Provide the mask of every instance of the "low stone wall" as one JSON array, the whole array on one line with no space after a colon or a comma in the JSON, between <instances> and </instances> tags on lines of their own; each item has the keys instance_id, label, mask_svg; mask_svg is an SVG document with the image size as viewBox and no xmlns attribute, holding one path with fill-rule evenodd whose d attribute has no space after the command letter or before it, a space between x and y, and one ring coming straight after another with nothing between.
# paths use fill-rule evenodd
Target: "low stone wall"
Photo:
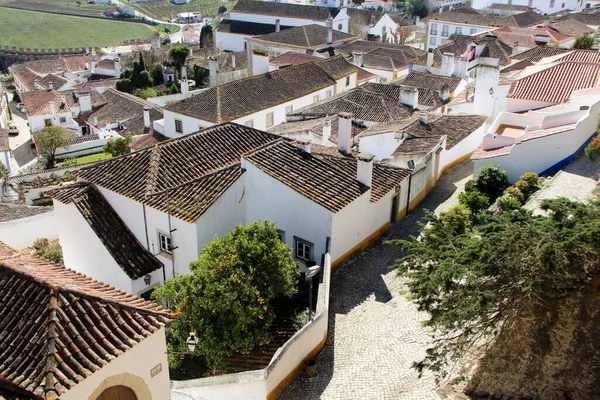
<instances>
[{"instance_id":1,"label":"low stone wall","mask_svg":"<svg viewBox=\"0 0 600 400\"><path fill-rule=\"evenodd\" d=\"M316 311L314 319L307 324L283 345L277 351L266 368L258 370L213 377L171 382L171 400L203 399L228 400L236 399L253 400L278 398L302 369L304 361L315 356L324 346L328 332L329 293L330 287L331 265L330 255L326 254L324 258L323 273L323 280L319 285Z\"/></svg>"}]
</instances>

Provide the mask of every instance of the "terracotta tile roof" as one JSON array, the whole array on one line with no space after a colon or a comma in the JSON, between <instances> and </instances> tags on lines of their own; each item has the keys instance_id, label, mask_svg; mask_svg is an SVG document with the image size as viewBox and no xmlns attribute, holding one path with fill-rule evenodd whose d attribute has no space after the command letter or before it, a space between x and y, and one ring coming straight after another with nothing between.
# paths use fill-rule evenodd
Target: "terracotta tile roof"
<instances>
[{"instance_id":1,"label":"terracotta tile roof","mask_svg":"<svg viewBox=\"0 0 600 400\"><path fill-rule=\"evenodd\" d=\"M328 98L293 112L288 115L299 117L321 117L329 115L336 115L342 112L351 113L354 115L354 119L359 121L382 122L408 117L413 114L411 109L399 103L398 100L391 99L383 95L358 88L348 92Z\"/></svg>"},{"instance_id":2,"label":"terracotta tile roof","mask_svg":"<svg viewBox=\"0 0 600 400\"><path fill-rule=\"evenodd\" d=\"M437 91L441 91L444 85L447 85L450 92L454 92L458 87L462 80L461 78L452 76L448 77L432 74L428 72L422 72L412 71L404 78L395 82L396 84L420 88L424 88Z\"/></svg>"},{"instance_id":3,"label":"terracotta tile roof","mask_svg":"<svg viewBox=\"0 0 600 400\"><path fill-rule=\"evenodd\" d=\"M55 104L55 113L70 113L71 110L67 103L63 101L63 95L52 88L51 90L42 90L29 92L25 92L20 95L28 116L41 115L39 116L47 115L51 115L51 108L49 104L51 102Z\"/></svg>"},{"instance_id":4,"label":"terracotta tile roof","mask_svg":"<svg viewBox=\"0 0 600 400\"><path fill-rule=\"evenodd\" d=\"M158 193L149 196L146 201L147 205L165 213L169 209L172 216L188 222L193 223L209 209L234 182L242 175L243 171L238 164L210 173L190 182L173 188L169 190L169 207L167 207L166 192Z\"/></svg>"},{"instance_id":5,"label":"terracotta tile roof","mask_svg":"<svg viewBox=\"0 0 600 400\"><path fill-rule=\"evenodd\" d=\"M391 84L369 83L361 87L361 89L381 94L393 100L399 100L402 86L403 85ZM440 107L444 104L440 97L440 93L437 91L425 88L418 88L418 103L422 106L426 106L430 109L435 109Z\"/></svg>"},{"instance_id":6,"label":"terracotta tile roof","mask_svg":"<svg viewBox=\"0 0 600 400\"><path fill-rule=\"evenodd\" d=\"M319 154L310 154L298 149L295 144L280 140L247 156L247 160L267 174L293 189L297 192L334 213L339 211L366 192L368 188L356 180L356 159L352 158L348 159L337 157L331 157ZM395 167L380 167L378 163L374 168L371 201L376 202L396 185L409 176L410 171ZM393 168L393 174L388 171L375 173L375 168L387 168Z\"/></svg>"},{"instance_id":7,"label":"terracotta tile roof","mask_svg":"<svg viewBox=\"0 0 600 400\"><path fill-rule=\"evenodd\" d=\"M471 160L475 160L484 159L507 155L512 151L513 145L509 145L504 147L491 150L484 150L481 146L477 148L470 158Z\"/></svg>"},{"instance_id":8,"label":"terracotta tile roof","mask_svg":"<svg viewBox=\"0 0 600 400\"><path fill-rule=\"evenodd\" d=\"M338 80L351 75L356 72L356 68L351 64L342 56L338 55L327 59L316 62L315 64L329 75L332 79Z\"/></svg>"},{"instance_id":9,"label":"terracotta tile roof","mask_svg":"<svg viewBox=\"0 0 600 400\"><path fill-rule=\"evenodd\" d=\"M556 19L558 22L568 20L575 20L589 26L600 26L600 10L597 9L585 10L578 12L572 13L568 13L564 15L558 16Z\"/></svg>"},{"instance_id":10,"label":"terracotta tile roof","mask_svg":"<svg viewBox=\"0 0 600 400\"><path fill-rule=\"evenodd\" d=\"M107 79L102 79L90 80L78 86L77 85L77 89L82 90L88 90L102 88L115 88L118 80L117 78L105 78Z\"/></svg>"},{"instance_id":11,"label":"terracotta tile roof","mask_svg":"<svg viewBox=\"0 0 600 400\"><path fill-rule=\"evenodd\" d=\"M562 34L568 36L575 38L583 35L586 33L590 34L595 31L585 24L574 19L570 19L566 20L559 21L554 24L554 29L555 29Z\"/></svg>"},{"instance_id":12,"label":"terracotta tile roof","mask_svg":"<svg viewBox=\"0 0 600 400\"><path fill-rule=\"evenodd\" d=\"M305 19L317 21L326 21L329 17L334 18L339 11L337 8L322 7L284 3L269 2L250 0L241 0L232 8L231 13L239 13L265 15L277 17Z\"/></svg>"},{"instance_id":13,"label":"terracotta tile roof","mask_svg":"<svg viewBox=\"0 0 600 400\"><path fill-rule=\"evenodd\" d=\"M112 207L95 187L86 183L70 185L63 189L57 189L46 193L48 196L64 204L74 204L84 218L116 262L131 279L137 279L162 267L162 263L143 247Z\"/></svg>"},{"instance_id":14,"label":"terracotta tile roof","mask_svg":"<svg viewBox=\"0 0 600 400\"><path fill-rule=\"evenodd\" d=\"M3 306L0 310L0 378L2 388L9 393L9 398L56 399L169 323L173 316L159 306L70 270L29 255L16 254L10 255L4 245L0 243L0 302Z\"/></svg>"},{"instance_id":15,"label":"terracotta tile roof","mask_svg":"<svg viewBox=\"0 0 600 400\"><path fill-rule=\"evenodd\" d=\"M69 80L61 76L53 74L49 74L47 75L41 79L39 79L39 84L43 86L44 89L49 89L50 85L50 82L52 82L53 88L57 90L61 88L64 85L69 82Z\"/></svg>"},{"instance_id":16,"label":"terracotta tile roof","mask_svg":"<svg viewBox=\"0 0 600 400\"><path fill-rule=\"evenodd\" d=\"M373 69L385 71L397 71L401 69L402 65L397 66L392 58L385 56L381 56L369 54L364 54L360 67Z\"/></svg>"},{"instance_id":17,"label":"terracotta tile roof","mask_svg":"<svg viewBox=\"0 0 600 400\"><path fill-rule=\"evenodd\" d=\"M168 137L164 136L156 131L152 131L154 132L146 134L139 139L130 145L131 151L137 151L145 149L152 147L161 142L168 140Z\"/></svg>"},{"instance_id":18,"label":"terracotta tile roof","mask_svg":"<svg viewBox=\"0 0 600 400\"><path fill-rule=\"evenodd\" d=\"M556 56L553 60L558 61L568 61L588 63L600 63L600 52L596 50L575 50L570 52L563 55Z\"/></svg>"},{"instance_id":19,"label":"terracotta tile roof","mask_svg":"<svg viewBox=\"0 0 600 400\"><path fill-rule=\"evenodd\" d=\"M377 52L373 54L377 54L381 55L388 51L390 56L398 52L402 53L406 59L411 59L428 53L425 51L406 45L386 43L375 41L359 40L355 40L339 48L340 51L349 54L365 54L375 51Z\"/></svg>"},{"instance_id":20,"label":"terracotta tile roof","mask_svg":"<svg viewBox=\"0 0 600 400\"><path fill-rule=\"evenodd\" d=\"M34 81L42 78L44 76L39 74L27 67L22 66L14 69L13 72L15 76L21 83L25 88L28 92L35 89Z\"/></svg>"},{"instance_id":21,"label":"terracotta tile roof","mask_svg":"<svg viewBox=\"0 0 600 400\"><path fill-rule=\"evenodd\" d=\"M9 144L9 139L8 130L0 128L0 152L6 152L11 151Z\"/></svg>"},{"instance_id":22,"label":"terracotta tile roof","mask_svg":"<svg viewBox=\"0 0 600 400\"><path fill-rule=\"evenodd\" d=\"M318 136L322 138L323 130L323 126L326 120L330 120L331 132L329 137L329 141L332 144L337 144L338 132L338 116L326 117L306 119L294 121L291 121L275 126L268 131L282 136L295 138L302 134ZM354 138L356 136L366 128L353 122L352 127L352 132L351 136Z\"/></svg>"},{"instance_id":23,"label":"terracotta tile roof","mask_svg":"<svg viewBox=\"0 0 600 400\"><path fill-rule=\"evenodd\" d=\"M444 53L452 53L456 59L466 52L470 44L475 44L479 46L483 46L483 49L477 57L487 57L498 58L500 66L509 64L512 52L512 45L515 41L505 42L495 36L485 35L472 36L466 35L451 35L448 42L439 46L433 50L434 55L433 66L440 67L442 63ZM422 54L415 62L416 65L427 65L427 54Z\"/></svg>"},{"instance_id":24,"label":"terracotta tile roof","mask_svg":"<svg viewBox=\"0 0 600 400\"><path fill-rule=\"evenodd\" d=\"M511 45L517 41L521 47L530 47L545 46L547 42L542 42L536 41L536 37L548 37L551 43L562 43L575 39L571 36L569 36L547 26L539 26L535 27L505 27L497 29L490 33L496 36L505 43Z\"/></svg>"},{"instance_id":25,"label":"terracotta tile roof","mask_svg":"<svg viewBox=\"0 0 600 400\"><path fill-rule=\"evenodd\" d=\"M561 62L512 82L507 98L527 100L549 103L559 103L567 101L574 90L582 89L596 86L598 85L600 70L600 64L585 63L577 62Z\"/></svg>"},{"instance_id":26,"label":"terracotta tile roof","mask_svg":"<svg viewBox=\"0 0 600 400\"><path fill-rule=\"evenodd\" d=\"M114 70L115 68L115 63L114 59L106 58L103 59L97 63L96 68L99 69Z\"/></svg>"},{"instance_id":27,"label":"terracotta tile roof","mask_svg":"<svg viewBox=\"0 0 600 400\"><path fill-rule=\"evenodd\" d=\"M286 52L270 60L269 63L271 65L277 66L281 68L286 66L304 64L302 63L318 61L318 58L310 55L300 53L292 52Z\"/></svg>"},{"instance_id":28,"label":"terracotta tile roof","mask_svg":"<svg viewBox=\"0 0 600 400\"><path fill-rule=\"evenodd\" d=\"M573 51L569 49L560 48L545 46L538 46L513 56L514 59L521 60L528 60L534 63L540 61L542 58L551 57L561 54L563 54Z\"/></svg>"},{"instance_id":29,"label":"terracotta tile roof","mask_svg":"<svg viewBox=\"0 0 600 400\"><path fill-rule=\"evenodd\" d=\"M520 12L534 11L530 7L522 5L506 4L497 3L493 3L492 5L488 7L491 10L522 11Z\"/></svg>"},{"instance_id":30,"label":"terracotta tile roof","mask_svg":"<svg viewBox=\"0 0 600 400\"><path fill-rule=\"evenodd\" d=\"M101 162L79 170L77 176L97 185L144 203L147 195L151 195L165 190L164 176L166 171L170 188L179 186L226 167L239 163L241 155L279 139L278 136L241 125L230 123L211 127L197 133L159 143L153 147Z\"/></svg>"},{"instance_id":31,"label":"terracotta tile roof","mask_svg":"<svg viewBox=\"0 0 600 400\"><path fill-rule=\"evenodd\" d=\"M156 105L140 98L127 93L120 92L111 88L104 91L101 96L105 100L105 104L97 110L87 116L87 122L91 125L101 128L108 124L115 124L118 120L122 127L120 134L125 135L129 134L134 135L149 133L152 127L149 129L145 128L143 112L144 107L150 108L150 118L151 122L164 118L163 117L162 109ZM94 122L97 117L97 124Z\"/></svg>"},{"instance_id":32,"label":"terracotta tile roof","mask_svg":"<svg viewBox=\"0 0 600 400\"><path fill-rule=\"evenodd\" d=\"M14 67L13 71L19 71L20 69L27 68L41 75L45 75L51 73L62 74L65 72L74 72L83 71L91 67L91 56L80 55L82 56L61 56L54 58L45 58L38 60L28 61L19 65Z\"/></svg>"},{"instance_id":33,"label":"terracotta tile roof","mask_svg":"<svg viewBox=\"0 0 600 400\"><path fill-rule=\"evenodd\" d=\"M18 204L0 203L0 222L4 222L26 218L41 214L46 213L51 211L51 209L46 207L36 207Z\"/></svg>"},{"instance_id":34,"label":"terracotta tile roof","mask_svg":"<svg viewBox=\"0 0 600 400\"><path fill-rule=\"evenodd\" d=\"M350 18L350 23L351 31L353 27L358 28L367 27L374 23L376 24L385 14L381 12L373 10L368 10L357 8L351 8L347 8L347 12Z\"/></svg>"},{"instance_id":35,"label":"terracotta tile roof","mask_svg":"<svg viewBox=\"0 0 600 400\"><path fill-rule=\"evenodd\" d=\"M283 30L247 39L253 42L270 43L277 45L286 45L300 47L307 49L316 49L327 45L327 28L323 26L315 24L311 24ZM333 30L333 43L337 43L350 40L357 37L337 30Z\"/></svg>"},{"instance_id":36,"label":"terracotta tile roof","mask_svg":"<svg viewBox=\"0 0 600 400\"><path fill-rule=\"evenodd\" d=\"M275 32L276 28L275 24L268 24L234 20L230 19L222 19L217 26L218 31L224 33L240 34L241 35L252 36L263 35ZM284 30L292 28L291 26L285 26L281 25L279 29Z\"/></svg>"},{"instance_id":37,"label":"terracotta tile roof","mask_svg":"<svg viewBox=\"0 0 600 400\"><path fill-rule=\"evenodd\" d=\"M362 83L367 82L373 79L377 79L378 75L372 73L361 68L357 67L356 66L357 76L357 81L359 84Z\"/></svg>"},{"instance_id":38,"label":"terracotta tile roof","mask_svg":"<svg viewBox=\"0 0 600 400\"><path fill-rule=\"evenodd\" d=\"M530 61L525 59L523 60L514 60L513 63L507 66L500 69L500 74L505 74L509 72L519 71L524 69L534 64Z\"/></svg>"},{"instance_id":39,"label":"terracotta tile roof","mask_svg":"<svg viewBox=\"0 0 600 400\"><path fill-rule=\"evenodd\" d=\"M531 11L521 13L508 16L501 16L492 14L466 7L462 7L444 12L440 14L432 14L428 19L429 22L442 21L452 22L470 25L490 27L513 26L529 26L537 24L543 21L544 17Z\"/></svg>"},{"instance_id":40,"label":"terracotta tile roof","mask_svg":"<svg viewBox=\"0 0 600 400\"><path fill-rule=\"evenodd\" d=\"M451 149L461 141L483 125L486 120L486 116L474 115L430 115L428 118L428 124L424 124L416 119L402 128L401 131L413 137L418 137L425 138L446 136L446 150Z\"/></svg>"},{"instance_id":41,"label":"terracotta tile roof","mask_svg":"<svg viewBox=\"0 0 600 400\"><path fill-rule=\"evenodd\" d=\"M207 90L199 94L178 102L168 104L164 109L180 114L214 123L227 122L310 94L324 88L335 84L335 80L314 62L302 64L222 84Z\"/></svg>"}]
</instances>

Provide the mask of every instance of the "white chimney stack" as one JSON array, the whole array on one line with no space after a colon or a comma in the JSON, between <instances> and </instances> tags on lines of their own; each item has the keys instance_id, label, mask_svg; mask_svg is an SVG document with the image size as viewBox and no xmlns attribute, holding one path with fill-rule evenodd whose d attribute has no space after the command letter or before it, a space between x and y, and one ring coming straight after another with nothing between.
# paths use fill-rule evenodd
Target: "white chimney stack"
<instances>
[{"instance_id":1,"label":"white chimney stack","mask_svg":"<svg viewBox=\"0 0 600 400\"><path fill-rule=\"evenodd\" d=\"M280 19L276 19L275 22L275 32L280 32Z\"/></svg>"},{"instance_id":2,"label":"white chimney stack","mask_svg":"<svg viewBox=\"0 0 600 400\"><path fill-rule=\"evenodd\" d=\"M373 164L373 160L374 156L370 154L362 153L358 155L357 164L357 180L366 186L370 187L372 186Z\"/></svg>"},{"instance_id":3,"label":"white chimney stack","mask_svg":"<svg viewBox=\"0 0 600 400\"><path fill-rule=\"evenodd\" d=\"M51 115L54 117L56 113L55 105L54 102L50 101L49 104L49 106L51 111Z\"/></svg>"},{"instance_id":4,"label":"white chimney stack","mask_svg":"<svg viewBox=\"0 0 600 400\"><path fill-rule=\"evenodd\" d=\"M185 99L189 97L189 91L188 80L185 78L184 78L180 80L180 87L181 93Z\"/></svg>"},{"instance_id":5,"label":"white chimney stack","mask_svg":"<svg viewBox=\"0 0 600 400\"><path fill-rule=\"evenodd\" d=\"M434 53L432 49L427 53L427 67L429 67L433 66L434 58Z\"/></svg>"},{"instance_id":6,"label":"white chimney stack","mask_svg":"<svg viewBox=\"0 0 600 400\"><path fill-rule=\"evenodd\" d=\"M252 74L255 75L263 74L269 72L269 62L268 53L263 50L256 50L256 49L252 51L251 57L252 69Z\"/></svg>"},{"instance_id":7,"label":"white chimney stack","mask_svg":"<svg viewBox=\"0 0 600 400\"><path fill-rule=\"evenodd\" d=\"M115 77L120 77L121 73L121 67L120 58L117 57L114 61Z\"/></svg>"},{"instance_id":8,"label":"white chimney stack","mask_svg":"<svg viewBox=\"0 0 600 400\"><path fill-rule=\"evenodd\" d=\"M327 39L326 44L332 44L333 42L333 21L329 19L326 22L327 35Z\"/></svg>"},{"instance_id":9,"label":"white chimney stack","mask_svg":"<svg viewBox=\"0 0 600 400\"><path fill-rule=\"evenodd\" d=\"M329 140L331 135L331 128L332 130L331 124L331 120L325 120L323 124L322 136L323 140L326 143L326 145Z\"/></svg>"},{"instance_id":10,"label":"white chimney stack","mask_svg":"<svg viewBox=\"0 0 600 400\"><path fill-rule=\"evenodd\" d=\"M309 139L297 139L296 141L296 145L298 149L305 152L310 154L311 153L311 149L310 146L311 140Z\"/></svg>"},{"instance_id":11,"label":"white chimney stack","mask_svg":"<svg viewBox=\"0 0 600 400\"><path fill-rule=\"evenodd\" d=\"M186 66L182 66L181 69L181 78L184 79L184 78L187 79L187 68Z\"/></svg>"},{"instance_id":12,"label":"white chimney stack","mask_svg":"<svg viewBox=\"0 0 600 400\"><path fill-rule=\"evenodd\" d=\"M235 53L231 53L231 62L232 70L235 70L236 68L236 58Z\"/></svg>"},{"instance_id":13,"label":"white chimney stack","mask_svg":"<svg viewBox=\"0 0 600 400\"><path fill-rule=\"evenodd\" d=\"M150 129L151 125L150 114L150 108L144 105L143 110L144 126L146 129Z\"/></svg>"},{"instance_id":14,"label":"white chimney stack","mask_svg":"<svg viewBox=\"0 0 600 400\"><path fill-rule=\"evenodd\" d=\"M355 53L353 55L353 64L358 67L362 67L363 61L363 54Z\"/></svg>"},{"instance_id":15,"label":"white chimney stack","mask_svg":"<svg viewBox=\"0 0 600 400\"><path fill-rule=\"evenodd\" d=\"M211 87L215 87L218 83L218 62L216 57L210 57L209 60L209 86Z\"/></svg>"},{"instance_id":16,"label":"white chimney stack","mask_svg":"<svg viewBox=\"0 0 600 400\"><path fill-rule=\"evenodd\" d=\"M92 104L91 97L89 92L80 92L78 96L78 101L80 109L80 113L86 113L92 110Z\"/></svg>"},{"instance_id":17,"label":"white chimney stack","mask_svg":"<svg viewBox=\"0 0 600 400\"><path fill-rule=\"evenodd\" d=\"M409 107L413 109L417 108L418 102L418 89L413 87L401 86L400 90L399 103Z\"/></svg>"},{"instance_id":18,"label":"white chimney stack","mask_svg":"<svg viewBox=\"0 0 600 400\"><path fill-rule=\"evenodd\" d=\"M451 76L454 72L454 54L452 53L444 52L443 56L440 74L446 76Z\"/></svg>"},{"instance_id":19,"label":"white chimney stack","mask_svg":"<svg viewBox=\"0 0 600 400\"><path fill-rule=\"evenodd\" d=\"M61 105L66 105L66 97L63 93L63 95L61 95Z\"/></svg>"},{"instance_id":20,"label":"white chimney stack","mask_svg":"<svg viewBox=\"0 0 600 400\"><path fill-rule=\"evenodd\" d=\"M338 148L340 152L346 153L350 153L352 146L352 121L353 115L350 113L340 113L338 117Z\"/></svg>"},{"instance_id":21,"label":"white chimney stack","mask_svg":"<svg viewBox=\"0 0 600 400\"><path fill-rule=\"evenodd\" d=\"M53 90L53 83L54 82L50 81L49 80L48 85L49 90Z\"/></svg>"}]
</instances>

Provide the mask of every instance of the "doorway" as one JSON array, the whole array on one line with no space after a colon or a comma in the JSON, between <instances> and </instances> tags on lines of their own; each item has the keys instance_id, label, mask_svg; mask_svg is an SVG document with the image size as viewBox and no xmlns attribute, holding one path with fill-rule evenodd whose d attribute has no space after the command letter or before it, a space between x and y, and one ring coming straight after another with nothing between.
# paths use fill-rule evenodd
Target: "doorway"
<instances>
[{"instance_id":1,"label":"doorway","mask_svg":"<svg viewBox=\"0 0 600 400\"><path fill-rule=\"evenodd\" d=\"M395 223L397 220L398 209L398 205L399 193L396 193L392 198L391 210L390 221L391 224Z\"/></svg>"},{"instance_id":2,"label":"doorway","mask_svg":"<svg viewBox=\"0 0 600 400\"><path fill-rule=\"evenodd\" d=\"M96 400L138 400L137 397L132 389L128 387L120 385L116 385L118 386L113 386L106 389L100 394Z\"/></svg>"}]
</instances>

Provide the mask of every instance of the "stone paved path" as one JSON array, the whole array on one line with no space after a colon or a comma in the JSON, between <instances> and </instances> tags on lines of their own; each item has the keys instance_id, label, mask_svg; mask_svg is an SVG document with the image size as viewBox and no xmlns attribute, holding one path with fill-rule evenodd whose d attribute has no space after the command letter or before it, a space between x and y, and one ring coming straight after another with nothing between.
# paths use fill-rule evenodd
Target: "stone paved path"
<instances>
[{"instance_id":1,"label":"stone paved path","mask_svg":"<svg viewBox=\"0 0 600 400\"><path fill-rule=\"evenodd\" d=\"M397 399L404 400L439 399L434 378L429 374L418 380L417 373L411 367L413 361L420 360L431 338L419 323L426 317L401 294L402 282L390 268L401 253L398 248L383 244L385 239L405 238L418 233L418 222L423 218L425 209L443 211L457 204L458 191L472 175L472 163L468 160L448 170L423 202L404 219L393 226L389 234L375 245L356 256L335 270L332 277L329 329L329 335L326 345L317 358L318 376L309 381L302 372L281 397L286 400L307 399Z\"/></svg>"}]
</instances>

